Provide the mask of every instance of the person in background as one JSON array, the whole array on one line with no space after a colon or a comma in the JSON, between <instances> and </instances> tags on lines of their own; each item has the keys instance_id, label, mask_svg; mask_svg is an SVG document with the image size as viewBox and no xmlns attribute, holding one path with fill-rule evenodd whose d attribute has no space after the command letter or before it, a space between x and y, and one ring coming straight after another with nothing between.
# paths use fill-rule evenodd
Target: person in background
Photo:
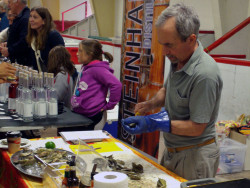
<instances>
[{"instance_id":1,"label":"person in background","mask_svg":"<svg viewBox=\"0 0 250 188\"><path fill-rule=\"evenodd\" d=\"M157 107L165 107L165 110L159 113L146 116L135 116L126 118L121 121L124 129L131 134L140 134L144 132L152 132L156 130L163 131L164 141L166 148L160 164L187 180L214 177L218 168L220 154L218 145L215 139L216 137L215 124L218 114L222 88L223 84L218 66L212 57L205 53L201 44L198 38L200 23L198 16L191 7L181 4L176 4L165 9L159 17L156 23L157 34L159 43L163 46L163 52L171 62L170 69L167 79L164 85L151 100L139 103L135 107L135 111L141 115Z\"/></svg>"},{"instance_id":2,"label":"person in background","mask_svg":"<svg viewBox=\"0 0 250 188\"><path fill-rule=\"evenodd\" d=\"M30 12L29 8L25 5L27 4L27 0L9 0L8 3L9 9L13 12L11 13L17 15L13 22L12 26L9 29L9 36L7 42L7 46L3 47L1 45L0 50L3 56L8 57L12 63L16 62L22 65L29 65L28 63L28 59L29 49L27 44L25 38L27 34L28 25L28 21L30 13Z\"/></svg>"},{"instance_id":3,"label":"person in background","mask_svg":"<svg viewBox=\"0 0 250 188\"><path fill-rule=\"evenodd\" d=\"M89 130L98 129L102 129L106 121L106 119L103 124L98 124L105 116L102 114L106 114L106 110L110 110L114 108L116 104L120 101L121 93L122 86L120 82L113 74L114 70L110 68L109 63L113 62L113 57L110 53L102 51L102 45L96 40L84 40L80 42L78 52L77 54L78 58L78 62L82 64L81 72L78 77L74 93L71 102L73 111L88 117L94 122L86 128ZM108 103L106 100L107 95L109 90L110 93ZM103 61L103 55L108 61Z\"/></svg>"},{"instance_id":4,"label":"person in background","mask_svg":"<svg viewBox=\"0 0 250 188\"><path fill-rule=\"evenodd\" d=\"M0 31L2 31L6 28L9 27L9 21L8 21L6 13L7 9L7 5L4 3L6 2L0 1Z\"/></svg>"},{"instance_id":5,"label":"person in background","mask_svg":"<svg viewBox=\"0 0 250 188\"><path fill-rule=\"evenodd\" d=\"M57 91L57 94L59 102L63 102L66 107L71 108L71 99L77 77L77 72L75 67L72 61L71 60L71 56L70 54L64 46L57 46L53 48L50 51L48 59L48 72L50 73L54 73L55 78L54 85Z\"/></svg>"},{"instance_id":6,"label":"person in background","mask_svg":"<svg viewBox=\"0 0 250 188\"><path fill-rule=\"evenodd\" d=\"M9 9L7 13L7 18L9 21L9 27L6 28L0 32L0 40L1 46L5 47L7 46L7 42L6 41L8 40L9 32L9 28L12 24L14 19L15 19L16 15L12 13L13 12Z\"/></svg>"},{"instance_id":7,"label":"person in background","mask_svg":"<svg viewBox=\"0 0 250 188\"><path fill-rule=\"evenodd\" d=\"M7 78L10 77L15 77L16 70L17 69L10 64L5 62L1 62L3 63L0 63L0 84L5 83L9 82L8 81Z\"/></svg>"},{"instance_id":8,"label":"person in background","mask_svg":"<svg viewBox=\"0 0 250 188\"><path fill-rule=\"evenodd\" d=\"M33 49L31 50L30 51L30 55L31 65L32 65L34 69L39 70L39 72L47 72L48 67L48 56L51 49L56 46L61 45L65 45L64 41L62 37L59 32L54 29L54 23L51 15L47 8L43 7L34 7L31 9L28 27L28 34L26 38L28 45Z\"/></svg>"}]
</instances>

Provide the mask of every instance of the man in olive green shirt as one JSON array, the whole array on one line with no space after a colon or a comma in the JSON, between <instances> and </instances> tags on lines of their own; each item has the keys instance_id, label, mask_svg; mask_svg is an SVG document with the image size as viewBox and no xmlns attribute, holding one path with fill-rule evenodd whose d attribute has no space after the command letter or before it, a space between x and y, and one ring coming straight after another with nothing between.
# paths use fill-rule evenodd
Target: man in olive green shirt
<instances>
[{"instance_id":1,"label":"man in olive green shirt","mask_svg":"<svg viewBox=\"0 0 250 188\"><path fill-rule=\"evenodd\" d=\"M167 56L171 63L170 71L163 88L159 90L155 97L148 101L140 103L135 106L135 112L139 112L142 115L154 108L160 107L164 106L166 111L147 116L140 116L132 117L122 120L122 124L125 130L132 134L139 134L145 132L151 132L157 130L163 131L165 144L166 148L163 156L161 162L163 166L188 180L194 179L214 177L218 168L219 160L219 149L216 142L215 124L218 114L221 92L223 84L217 64L209 55L204 52L201 44L198 40L198 35L200 23L197 14L189 7L183 4L176 4L164 10L159 17L156 23L158 40L163 46L163 53ZM135 123L136 127L131 127L131 123Z\"/></svg>"}]
</instances>

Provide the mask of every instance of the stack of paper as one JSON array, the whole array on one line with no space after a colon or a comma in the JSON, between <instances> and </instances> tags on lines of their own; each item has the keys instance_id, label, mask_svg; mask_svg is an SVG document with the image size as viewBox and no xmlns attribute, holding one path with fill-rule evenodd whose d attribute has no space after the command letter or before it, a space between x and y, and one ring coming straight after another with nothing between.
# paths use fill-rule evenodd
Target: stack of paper
<instances>
[{"instance_id":1,"label":"stack of paper","mask_svg":"<svg viewBox=\"0 0 250 188\"><path fill-rule=\"evenodd\" d=\"M72 141L80 139L86 141L84 142L89 142L100 141L104 139L110 138L107 133L102 131L103 130L94 130L92 131L79 131L63 132L59 132L62 137L67 141Z\"/></svg>"}]
</instances>

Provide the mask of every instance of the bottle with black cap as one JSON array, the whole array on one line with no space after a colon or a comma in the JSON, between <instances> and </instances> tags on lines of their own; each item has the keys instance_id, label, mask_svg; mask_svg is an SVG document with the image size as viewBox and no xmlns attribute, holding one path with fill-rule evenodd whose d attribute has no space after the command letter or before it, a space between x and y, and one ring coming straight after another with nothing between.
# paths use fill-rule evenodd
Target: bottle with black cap
<instances>
[{"instance_id":1,"label":"bottle with black cap","mask_svg":"<svg viewBox=\"0 0 250 188\"><path fill-rule=\"evenodd\" d=\"M79 180L76 175L76 169L75 156L72 156L71 161L68 162L70 168L68 182L68 187L71 188L79 188Z\"/></svg>"}]
</instances>

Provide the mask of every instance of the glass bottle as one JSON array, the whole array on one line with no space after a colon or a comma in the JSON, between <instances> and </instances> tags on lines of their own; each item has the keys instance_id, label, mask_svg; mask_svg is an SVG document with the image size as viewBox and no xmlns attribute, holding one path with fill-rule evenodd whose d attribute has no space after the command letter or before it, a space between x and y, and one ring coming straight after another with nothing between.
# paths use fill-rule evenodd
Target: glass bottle
<instances>
[{"instance_id":1,"label":"glass bottle","mask_svg":"<svg viewBox=\"0 0 250 188\"><path fill-rule=\"evenodd\" d=\"M54 87L54 74L52 73L48 73L48 108L49 106L48 111L48 117L51 118L56 118L58 114L58 107L57 96L57 92L55 88Z\"/></svg>"},{"instance_id":2,"label":"glass bottle","mask_svg":"<svg viewBox=\"0 0 250 188\"><path fill-rule=\"evenodd\" d=\"M32 100L33 116L35 120L36 118L37 111L36 102L37 96L36 92L37 93L36 91L38 87L38 86L39 79L38 72L33 72L33 82L31 90L32 94Z\"/></svg>"},{"instance_id":3,"label":"glass bottle","mask_svg":"<svg viewBox=\"0 0 250 188\"><path fill-rule=\"evenodd\" d=\"M23 69L28 71L29 69L29 67L27 66L23 66Z\"/></svg>"},{"instance_id":4,"label":"glass bottle","mask_svg":"<svg viewBox=\"0 0 250 188\"><path fill-rule=\"evenodd\" d=\"M76 175L76 167L75 160L75 156L72 156L72 159L69 163L70 169L68 181L68 186L71 188L79 188L79 180Z\"/></svg>"},{"instance_id":5,"label":"glass bottle","mask_svg":"<svg viewBox=\"0 0 250 188\"><path fill-rule=\"evenodd\" d=\"M7 92L8 94L7 89L7 84L6 83L2 83L1 85L0 83L0 101L1 103L5 103L7 98L6 95Z\"/></svg>"},{"instance_id":6,"label":"glass bottle","mask_svg":"<svg viewBox=\"0 0 250 188\"><path fill-rule=\"evenodd\" d=\"M12 80L16 82L17 83L14 83L10 84L9 89L8 104L8 112L11 114L15 114L16 112L16 102L17 92L16 92L18 84L18 76L19 72L17 69L16 73L16 77Z\"/></svg>"},{"instance_id":7,"label":"glass bottle","mask_svg":"<svg viewBox=\"0 0 250 188\"><path fill-rule=\"evenodd\" d=\"M62 188L68 188L68 184L69 172L69 168L70 167L66 166L64 175L64 179L62 181Z\"/></svg>"},{"instance_id":8,"label":"glass bottle","mask_svg":"<svg viewBox=\"0 0 250 188\"><path fill-rule=\"evenodd\" d=\"M22 96L22 100L23 106L22 104L23 110L22 110L23 112L23 117L22 117L24 122L29 122L33 121L33 115L32 98L32 93L30 89L29 88L29 74L24 73L23 76L24 76L23 79L23 83Z\"/></svg>"},{"instance_id":9,"label":"glass bottle","mask_svg":"<svg viewBox=\"0 0 250 188\"><path fill-rule=\"evenodd\" d=\"M17 91L16 104L16 112L21 118L23 113L22 112L23 107L22 109L22 102L21 97L22 97L23 81L23 74L20 70L19 73L19 83L17 87Z\"/></svg>"},{"instance_id":10,"label":"glass bottle","mask_svg":"<svg viewBox=\"0 0 250 188\"><path fill-rule=\"evenodd\" d=\"M28 82L29 86L29 89L31 89L33 84L33 72L31 71L28 72L29 78L29 84Z\"/></svg>"},{"instance_id":11,"label":"glass bottle","mask_svg":"<svg viewBox=\"0 0 250 188\"><path fill-rule=\"evenodd\" d=\"M46 95L46 104L47 116L49 111L48 94L49 82L49 80L48 82L49 78L49 74L50 73L44 72L44 87Z\"/></svg>"},{"instance_id":12,"label":"glass bottle","mask_svg":"<svg viewBox=\"0 0 250 188\"><path fill-rule=\"evenodd\" d=\"M38 80L38 86L36 90L36 95L35 106L35 110L36 116L34 116L38 119L42 119L46 118L47 114L46 107L46 95L45 91L43 87L43 73L39 73Z\"/></svg>"}]
</instances>

